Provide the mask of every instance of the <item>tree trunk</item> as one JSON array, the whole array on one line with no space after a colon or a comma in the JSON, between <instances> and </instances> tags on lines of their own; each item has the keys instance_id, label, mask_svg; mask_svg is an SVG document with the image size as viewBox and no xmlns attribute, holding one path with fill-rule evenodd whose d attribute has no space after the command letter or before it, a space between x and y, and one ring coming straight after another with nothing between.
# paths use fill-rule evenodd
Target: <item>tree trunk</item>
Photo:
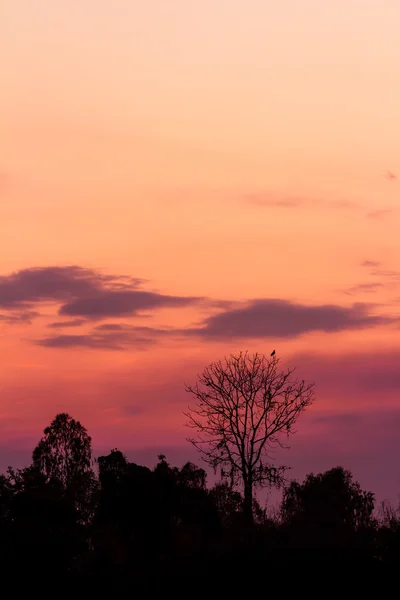
<instances>
[{"instance_id":1,"label":"tree trunk","mask_svg":"<svg viewBox=\"0 0 400 600\"><path fill-rule=\"evenodd\" d=\"M253 483L251 479L245 479L244 486L244 497L243 514L246 524L251 525L253 524Z\"/></svg>"}]
</instances>

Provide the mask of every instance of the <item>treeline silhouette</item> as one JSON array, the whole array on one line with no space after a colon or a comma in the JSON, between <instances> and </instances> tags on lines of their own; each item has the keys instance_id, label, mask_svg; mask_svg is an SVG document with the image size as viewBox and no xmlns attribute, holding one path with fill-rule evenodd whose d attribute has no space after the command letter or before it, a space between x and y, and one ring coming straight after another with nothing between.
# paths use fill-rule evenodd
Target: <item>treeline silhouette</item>
<instances>
[{"instance_id":1,"label":"treeline silhouette","mask_svg":"<svg viewBox=\"0 0 400 600\"><path fill-rule=\"evenodd\" d=\"M11 578L22 576L32 582L52 578L67 582L89 582L101 587L110 584L114 590L141 588L149 592L174 589L188 580L217 589L237 587L241 574L249 578L247 586L282 569L289 572L293 567L318 568L334 575L338 569L368 569L400 565L400 514L386 503L380 512L375 511L374 494L361 489L350 472L339 466L318 475L309 474L302 483L291 481L284 484L281 504L272 513L253 500L253 523L243 518L244 496L225 478L208 488L206 472L189 461L179 468L170 465L164 455L159 455L157 464L151 469L129 461L118 448L92 462L91 438L84 427L67 414L58 414L34 450L30 467L19 470L9 469L0 478L0 528L1 564L4 574Z\"/></svg>"}]
</instances>

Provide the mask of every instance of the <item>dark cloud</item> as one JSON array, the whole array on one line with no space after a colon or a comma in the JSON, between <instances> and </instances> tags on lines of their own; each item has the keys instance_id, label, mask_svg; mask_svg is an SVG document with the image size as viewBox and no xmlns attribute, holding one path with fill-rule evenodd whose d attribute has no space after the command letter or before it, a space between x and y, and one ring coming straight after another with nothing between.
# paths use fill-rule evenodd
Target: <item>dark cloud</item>
<instances>
[{"instance_id":1,"label":"dark cloud","mask_svg":"<svg viewBox=\"0 0 400 600\"><path fill-rule=\"evenodd\" d=\"M207 338L260 338L271 337L278 338L295 337L304 333L320 331L327 332L337 332L346 330L366 328L396 322L398 318L370 314L371 305L357 303L350 307L344 307L336 305L303 305L280 299L253 300L246 306L226 311L210 317L203 322L202 328L186 330L188 335L196 335Z\"/></svg>"},{"instance_id":2,"label":"dark cloud","mask_svg":"<svg viewBox=\"0 0 400 600\"><path fill-rule=\"evenodd\" d=\"M94 293L104 286L104 279L93 271L75 266L67 267L52 267L24 269L6 276L0 276L0 306L4 308L18 308L30 306L36 303L44 302L65 301L75 297Z\"/></svg>"},{"instance_id":3,"label":"dark cloud","mask_svg":"<svg viewBox=\"0 0 400 600\"><path fill-rule=\"evenodd\" d=\"M125 330L126 326L122 324L108 323L106 324L102 324L94 328L97 330L102 331L120 331Z\"/></svg>"},{"instance_id":4,"label":"dark cloud","mask_svg":"<svg viewBox=\"0 0 400 600\"><path fill-rule=\"evenodd\" d=\"M200 298L189 298L174 296L169 296L156 293L139 290L126 290L122 291L106 290L101 290L94 295L74 300L63 305L60 310L60 315L67 316L80 316L92 319L101 319L111 317L131 316L136 314L140 311L160 308L177 307L186 306L200 301Z\"/></svg>"},{"instance_id":5,"label":"dark cloud","mask_svg":"<svg viewBox=\"0 0 400 600\"><path fill-rule=\"evenodd\" d=\"M141 311L167 307L181 307L198 302L202 299L197 298L170 296L159 293L146 291L140 288L145 280L111 275L104 275L92 269L86 269L76 266L50 267L25 269L9 275L0 277L0 309L26 311L41 303L56 303L60 304L59 314L64 316L83 317L90 319L102 319L108 317L132 316Z\"/></svg>"},{"instance_id":6,"label":"dark cloud","mask_svg":"<svg viewBox=\"0 0 400 600\"><path fill-rule=\"evenodd\" d=\"M53 322L49 324L48 325L49 328L54 328L58 329L59 328L63 328L78 327L86 323L87 322L83 319L76 319L74 320L58 322Z\"/></svg>"},{"instance_id":7,"label":"dark cloud","mask_svg":"<svg viewBox=\"0 0 400 600\"><path fill-rule=\"evenodd\" d=\"M97 326L90 332L80 335L58 335L34 341L44 347L61 348L76 347L117 349L136 347L142 348L157 341L161 336L172 336L184 338L195 336L205 339L256 338L274 337L279 338L295 337L305 333L318 331L333 332L370 327L397 322L397 317L373 315L374 306L360 303L347 307L335 305L305 305L282 299L261 299L249 301L245 304L194 297L171 296L141 289L143 280L102 274L96 271L75 266L26 269L10 275L0 277L0 305L6 313L0 319L29 320L38 314L34 311L35 305L45 302L60 304L58 314L72 318L49 323L51 329L77 327L86 323L111 318L141 316L143 311L151 311L160 308L177 308L197 304L199 309L218 310L217 314L205 315L197 326L179 329L140 327L112 322ZM361 284L357 287L366 291L379 287L380 283ZM375 273L387 277L399 277L398 272L387 272L377 269Z\"/></svg>"},{"instance_id":8,"label":"dark cloud","mask_svg":"<svg viewBox=\"0 0 400 600\"><path fill-rule=\"evenodd\" d=\"M335 332L373 327L381 325L394 324L400 321L398 317L374 315L370 313L375 306L360 303L347 307L332 305L311 306L299 304L280 299L253 300L245 305L239 305L208 317L199 323L197 327L190 327L182 329L145 327L121 323L105 323L97 326L89 333L82 335L61 335L34 341L38 345L55 348L80 347L121 350L136 347L142 348L156 342L162 337L180 339L195 337L217 340L275 338L293 338L303 334L314 332Z\"/></svg>"}]
</instances>

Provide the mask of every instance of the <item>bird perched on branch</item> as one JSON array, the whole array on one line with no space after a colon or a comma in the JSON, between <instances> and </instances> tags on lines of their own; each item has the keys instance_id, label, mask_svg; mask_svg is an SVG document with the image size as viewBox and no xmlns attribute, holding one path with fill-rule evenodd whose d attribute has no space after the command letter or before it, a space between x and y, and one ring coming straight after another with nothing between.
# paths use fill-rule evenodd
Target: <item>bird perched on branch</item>
<instances>
[{"instance_id":1,"label":"bird perched on branch","mask_svg":"<svg viewBox=\"0 0 400 600\"><path fill-rule=\"evenodd\" d=\"M275 356L276 352L275 349L274 349L271 354L270 356L272 357Z\"/></svg>"}]
</instances>

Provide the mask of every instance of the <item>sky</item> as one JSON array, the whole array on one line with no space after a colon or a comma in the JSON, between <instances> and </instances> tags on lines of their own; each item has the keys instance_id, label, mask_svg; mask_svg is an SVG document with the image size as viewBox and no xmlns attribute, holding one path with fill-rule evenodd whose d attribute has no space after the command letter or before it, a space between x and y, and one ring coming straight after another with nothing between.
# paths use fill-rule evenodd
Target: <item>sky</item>
<instances>
[{"instance_id":1,"label":"sky","mask_svg":"<svg viewBox=\"0 0 400 600\"><path fill-rule=\"evenodd\" d=\"M341 464L350 469L363 487L395 501L400 491L400 340L400 242L398 237L400 178L400 48L398 41L400 6L398 0L169 0L59 0L14 0L0 5L0 467L28 465L31 451L54 416L61 410L80 420L92 436L95 455L119 447L134 461L154 465L161 451L175 464L199 459L186 440L183 411L191 400L184 388L210 362L241 350L268 354L275 348L282 368L295 367L298 377L315 382L316 402L298 421L297 432L281 459L297 478Z\"/></svg>"}]
</instances>

